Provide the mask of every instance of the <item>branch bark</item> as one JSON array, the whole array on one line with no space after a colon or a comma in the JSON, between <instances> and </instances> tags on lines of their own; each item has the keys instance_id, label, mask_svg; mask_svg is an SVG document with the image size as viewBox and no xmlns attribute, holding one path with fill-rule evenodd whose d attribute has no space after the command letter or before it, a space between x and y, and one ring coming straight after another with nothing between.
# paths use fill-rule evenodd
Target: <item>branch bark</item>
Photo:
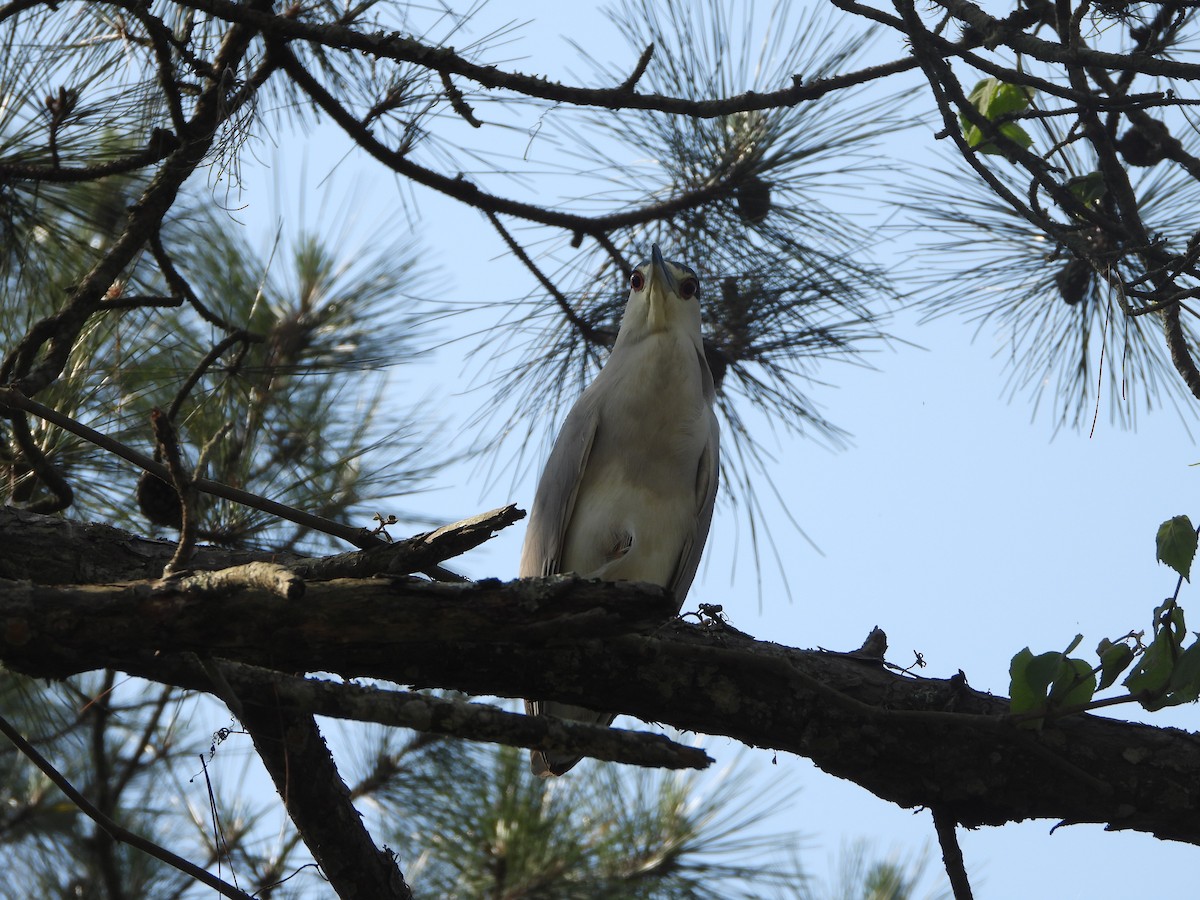
<instances>
[{"instance_id":1,"label":"branch bark","mask_svg":"<svg viewBox=\"0 0 1200 900\"><path fill-rule=\"evenodd\" d=\"M553 102L619 109L647 109L703 118L792 105L913 68L916 64L906 57L850 73L825 77L806 84L797 72L791 85L769 93L746 92L740 95L710 100L696 100L652 94L639 94L631 89L630 80L610 88L589 88L564 84L539 76L532 76L475 63L456 53L452 47L432 46L396 32L367 32L342 24L310 21L284 14L277 14L227 0L180 0L180 5L203 11L226 21L250 25L270 40L306 42L322 48L360 53L401 63L412 63L443 74L465 77L486 88L505 90Z\"/></svg>"},{"instance_id":2,"label":"branch bark","mask_svg":"<svg viewBox=\"0 0 1200 900\"><path fill-rule=\"evenodd\" d=\"M1007 700L972 690L961 677L943 680L897 675L875 659L791 648L755 640L731 629L670 621L675 602L663 589L569 578L449 585L407 579L373 578L310 583L303 597L294 601L248 585L235 594L191 594L174 585L148 581L119 585L37 586L22 582L0 582L0 661L17 670L55 678L106 666L170 684L193 653L290 672L319 671L510 697L537 696L630 714L696 732L727 735L747 744L794 752L902 807L932 806L967 827L1037 818L1090 822L1200 844L1200 739L1195 734L1085 715L1066 717L1036 734L1009 721Z\"/></svg>"},{"instance_id":3,"label":"branch bark","mask_svg":"<svg viewBox=\"0 0 1200 900\"><path fill-rule=\"evenodd\" d=\"M350 791L341 777L312 715L292 712L275 703L268 687L241 695L238 716L251 736L255 747L303 839L340 898L368 896L382 900L411 900L412 894L390 850L378 850L351 802Z\"/></svg>"}]
</instances>

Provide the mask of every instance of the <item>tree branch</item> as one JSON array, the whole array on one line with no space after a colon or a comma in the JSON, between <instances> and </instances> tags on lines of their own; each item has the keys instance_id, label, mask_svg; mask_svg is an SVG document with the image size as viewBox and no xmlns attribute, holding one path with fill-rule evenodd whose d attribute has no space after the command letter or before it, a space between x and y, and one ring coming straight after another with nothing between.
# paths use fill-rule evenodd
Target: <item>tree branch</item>
<instances>
[{"instance_id":1,"label":"tree branch","mask_svg":"<svg viewBox=\"0 0 1200 900\"><path fill-rule=\"evenodd\" d=\"M288 711L276 704L269 688L242 691L240 716L297 829L335 891L346 900L367 896L377 900L411 900L412 894L390 850L378 850L351 801L350 792L341 777L312 716Z\"/></svg>"},{"instance_id":2,"label":"tree branch","mask_svg":"<svg viewBox=\"0 0 1200 900\"><path fill-rule=\"evenodd\" d=\"M55 678L106 666L169 683L180 654L196 653L285 671L323 671L510 697L535 696L630 714L693 731L729 736L748 744L796 753L900 806L945 807L966 827L1036 818L1089 822L1200 844L1200 738L1183 732L1083 715L1063 717L1036 733L1009 722L1007 700L971 690L960 677L946 681L898 676L876 661L761 643L734 631L670 622L675 600L659 588L564 578L455 585L379 578L310 583L303 599L292 601L248 587L235 594L198 596L158 582L65 587L0 582L0 661L17 670Z\"/></svg>"},{"instance_id":3,"label":"tree branch","mask_svg":"<svg viewBox=\"0 0 1200 900\"><path fill-rule=\"evenodd\" d=\"M245 664L213 661L221 680L238 696L245 690L268 688L280 706L290 712L381 724L467 740L557 751L628 764L675 769L708 767L713 762L702 749L679 744L661 735L508 712L486 704L466 702L429 695L299 677ZM215 693L212 679L183 662L168 673L173 685Z\"/></svg>"},{"instance_id":4,"label":"tree branch","mask_svg":"<svg viewBox=\"0 0 1200 900\"><path fill-rule=\"evenodd\" d=\"M337 537L362 549L383 543L363 528L357 528L293 508L261 496L205 478L192 481L192 487L196 490L249 506L326 534ZM0 413L6 407L26 411L80 437L130 462L168 484L172 483L171 474L167 467L137 451L59 412L24 395L21 391L8 387L0 387Z\"/></svg>"},{"instance_id":5,"label":"tree branch","mask_svg":"<svg viewBox=\"0 0 1200 900\"><path fill-rule=\"evenodd\" d=\"M933 820L943 858L944 867L952 888L954 900L973 900L973 896L956 833L957 824L953 816L940 806L932 809Z\"/></svg>"},{"instance_id":6,"label":"tree branch","mask_svg":"<svg viewBox=\"0 0 1200 900\"><path fill-rule=\"evenodd\" d=\"M285 45L272 45L272 52L291 79L357 144L375 159L399 174L416 182L485 212L505 214L595 237L612 230L663 219L700 206L726 195L736 186L743 173L741 167L733 166L721 178L708 185L688 191L664 201L635 209L601 216L589 217L517 201L487 192L461 176L452 178L415 163L402 151L390 148L377 139L366 125L344 107L307 69Z\"/></svg>"},{"instance_id":7,"label":"tree branch","mask_svg":"<svg viewBox=\"0 0 1200 900\"><path fill-rule=\"evenodd\" d=\"M0 162L0 178L40 182L69 183L91 181L112 175L129 173L156 163L167 157L179 147L179 140L172 132L156 127L152 132L147 147L140 151L114 160L73 167L51 166L14 162Z\"/></svg>"},{"instance_id":8,"label":"tree branch","mask_svg":"<svg viewBox=\"0 0 1200 900\"><path fill-rule=\"evenodd\" d=\"M228 0L180 0L180 5L200 10L227 21L251 25L268 39L278 42L303 41L337 50L361 52L377 58L415 64L443 74L465 77L486 88L506 90L551 102L616 109L644 109L709 119L738 112L789 106L916 67L911 59L903 58L853 72L804 83L798 73L790 86L767 93L748 92L732 97L709 100L699 100L633 92L624 84L609 88L589 88L565 85L540 76L530 76L470 62L449 47L432 46L401 34L378 31L369 34L341 24L308 22L303 19L270 13Z\"/></svg>"},{"instance_id":9,"label":"tree branch","mask_svg":"<svg viewBox=\"0 0 1200 900\"><path fill-rule=\"evenodd\" d=\"M125 227L102 259L72 287L61 309L36 323L0 364L0 383L17 382L26 395L34 395L58 378L85 322L93 314L109 289L154 233L173 204L181 187L208 155L219 127L252 95L254 86L269 75L270 67L263 65L238 96L227 98L223 77L225 72L236 70L254 36L253 31L236 24L225 34L214 58L214 74L197 99L187 133L179 136L180 145L168 155L144 193L131 208Z\"/></svg>"},{"instance_id":10,"label":"tree branch","mask_svg":"<svg viewBox=\"0 0 1200 900\"><path fill-rule=\"evenodd\" d=\"M175 549L171 542L141 538L104 524L86 524L11 507L0 507L0 545L6 549L0 556L0 578L30 581L39 584L66 584L141 580L165 565ZM237 550L200 545L191 560L192 570L226 569L254 562L280 563L300 577L311 581L347 577L364 578L379 574L404 575L421 572L476 548L502 529L525 517L524 511L510 505L389 544L380 543L365 550L312 559L276 551Z\"/></svg>"},{"instance_id":11,"label":"tree branch","mask_svg":"<svg viewBox=\"0 0 1200 900\"><path fill-rule=\"evenodd\" d=\"M934 0L957 19L970 25L986 37L989 46L1004 45L1019 53L1047 63L1053 63L1092 66L1113 70L1191 80L1200 79L1200 65L1144 54L1125 54L1096 50L1086 46L1068 47L1037 37L1021 28L990 16L970 0Z\"/></svg>"}]
</instances>

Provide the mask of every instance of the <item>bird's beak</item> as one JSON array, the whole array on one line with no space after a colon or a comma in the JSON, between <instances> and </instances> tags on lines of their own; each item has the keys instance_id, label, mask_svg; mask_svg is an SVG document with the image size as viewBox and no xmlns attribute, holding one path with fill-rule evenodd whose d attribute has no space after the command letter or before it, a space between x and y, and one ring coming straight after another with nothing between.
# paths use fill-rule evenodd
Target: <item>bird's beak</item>
<instances>
[{"instance_id":1,"label":"bird's beak","mask_svg":"<svg viewBox=\"0 0 1200 900\"><path fill-rule=\"evenodd\" d=\"M657 244L652 244L652 262L650 274L651 285L657 281L664 294L677 294L677 285L666 265Z\"/></svg>"}]
</instances>

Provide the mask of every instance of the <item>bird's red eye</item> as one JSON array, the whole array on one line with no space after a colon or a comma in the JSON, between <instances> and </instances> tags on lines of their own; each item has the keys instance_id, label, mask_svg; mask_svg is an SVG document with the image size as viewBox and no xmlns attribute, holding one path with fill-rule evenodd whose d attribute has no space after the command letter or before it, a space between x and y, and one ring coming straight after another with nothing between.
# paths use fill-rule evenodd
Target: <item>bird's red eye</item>
<instances>
[{"instance_id":1,"label":"bird's red eye","mask_svg":"<svg viewBox=\"0 0 1200 900\"><path fill-rule=\"evenodd\" d=\"M688 277L681 282L679 287L680 295L683 299L688 300L692 299L697 295L699 288L698 280Z\"/></svg>"},{"instance_id":2,"label":"bird's red eye","mask_svg":"<svg viewBox=\"0 0 1200 900\"><path fill-rule=\"evenodd\" d=\"M640 271L634 270L630 277L630 284L633 290L637 292L642 291L645 285L645 279L643 275Z\"/></svg>"}]
</instances>

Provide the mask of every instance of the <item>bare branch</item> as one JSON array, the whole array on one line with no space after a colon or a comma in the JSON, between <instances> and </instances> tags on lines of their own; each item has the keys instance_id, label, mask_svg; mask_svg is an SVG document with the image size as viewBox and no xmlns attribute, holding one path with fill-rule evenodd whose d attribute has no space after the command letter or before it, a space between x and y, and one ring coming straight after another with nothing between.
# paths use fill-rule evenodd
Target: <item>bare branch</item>
<instances>
[{"instance_id":1,"label":"bare branch","mask_svg":"<svg viewBox=\"0 0 1200 900\"><path fill-rule=\"evenodd\" d=\"M175 548L170 542L141 538L106 525L81 523L11 507L0 507L0 544L8 551L0 556L0 578L29 581L40 584L67 584L85 581L109 582L139 580L167 563ZM368 549L319 558L305 558L284 552L264 550L235 550L199 545L191 561L193 570L219 570L256 562L278 562L309 582L346 577L366 578L379 574L403 575L430 570L434 565L458 556L482 544L500 530L523 518L525 512L511 505L390 544L379 544Z\"/></svg>"},{"instance_id":2,"label":"bare branch","mask_svg":"<svg viewBox=\"0 0 1200 900\"><path fill-rule=\"evenodd\" d=\"M180 536L175 553L164 568L164 578L182 568L190 558L195 545L197 528L195 503L196 493L194 480L184 465L175 431L168 416L156 409L150 414L156 440L158 455L165 459L168 472L179 502L180 518Z\"/></svg>"},{"instance_id":3,"label":"bare branch","mask_svg":"<svg viewBox=\"0 0 1200 900\"><path fill-rule=\"evenodd\" d=\"M932 812L934 824L942 853L944 865L953 893L954 900L972 900L973 896L956 833L957 821L942 807L933 807Z\"/></svg>"},{"instance_id":4,"label":"bare branch","mask_svg":"<svg viewBox=\"0 0 1200 900\"><path fill-rule=\"evenodd\" d=\"M250 733L256 749L270 775L289 814L321 869L338 895L344 898L368 896L376 900L411 900L412 894L390 850L377 848L350 798L350 793L339 772L312 716L290 712L280 707L269 690L245 689L239 696L242 723Z\"/></svg>"},{"instance_id":5,"label":"bare branch","mask_svg":"<svg viewBox=\"0 0 1200 900\"><path fill-rule=\"evenodd\" d=\"M219 596L243 591L265 592L286 600L298 600L305 595L305 584L304 579L283 565L266 561L250 563L240 566L215 572L198 573L179 578L175 585L181 592L212 596Z\"/></svg>"},{"instance_id":6,"label":"bare branch","mask_svg":"<svg viewBox=\"0 0 1200 900\"><path fill-rule=\"evenodd\" d=\"M876 661L846 654L803 651L755 641L734 631L670 622L675 600L658 587L565 578L449 586L404 578L312 582L299 602L248 587L232 595L197 596L160 582L62 587L0 582L0 659L10 668L52 678L106 666L171 684L180 660L194 653L291 672L316 670L511 697L537 696L594 708L625 712L648 720L796 753L900 806L946 807L966 827L1043 817L1140 831L1200 845L1200 745L1188 733L1083 715L1063 717L1035 733L1010 720L1007 700L969 689L962 677L942 681L898 675Z\"/></svg>"},{"instance_id":7,"label":"bare branch","mask_svg":"<svg viewBox=\"0 0 1200 900\"><path fill-rule=\"evenodd\" d=\"M616 90L625 92L632 93L638 82L644 74L652 58L655 48L654 43L650 43L642 53L628 79L626 79Z\"/></svg>"},{"instance_id":8,"label":"bare branch","mask_svg":"<svg viewBox=\"0 0 1200 900\"><path fill-rule=\"evenodd\" d=\"M748 92L733 97L700 101L683 98L631 93L622 86L596 89L564 85L538 76L530 76L472 63L449 48L431 46L393 32L368 34L338 24L318 24L266 12L227 0L180 0L181 5L205 11L224 20L252 25L270 42L305 41L333 49L362 52L378 58L420 65L440 73L465 77L487 88L506 90L549 101L617 109L649 109L707 119L732 113L794 105L832 92L914 68L916 63L907 58L805 83L798 73L789 87L766 93Z\"/></svg>"},{"instance_id":9,"label":"bare branch","mask_svg":"<svg viewBox=\"0 0 1200 900\"><path fill-rule=\"evenodd\" d=\"M445 72L440 72L444 90L452 108L469 124L475 128L481 128L483 123L476 116L460 90L456 88L452 82L449 74Z\"/></svg>"},{"instance_id":10,"label":"bare branch","mask_svg":"<svg viewBox=\"0 0 1200 900\"><path fill-rule=\"evenodd\" d=\"M215 663L231 689L269 689L287 711L379 724L468 740L588 755L592 758L649 767L704 769L713 762L701 749L676 743L661 735L507 712L482 703L470 703L423 694L367 687L288 675L264 668L220 661ZM198 689L211 690L201 682L195 683ZM186 681L186 674L181 671L178 677Z\"/></svg>"}]
</instances>

